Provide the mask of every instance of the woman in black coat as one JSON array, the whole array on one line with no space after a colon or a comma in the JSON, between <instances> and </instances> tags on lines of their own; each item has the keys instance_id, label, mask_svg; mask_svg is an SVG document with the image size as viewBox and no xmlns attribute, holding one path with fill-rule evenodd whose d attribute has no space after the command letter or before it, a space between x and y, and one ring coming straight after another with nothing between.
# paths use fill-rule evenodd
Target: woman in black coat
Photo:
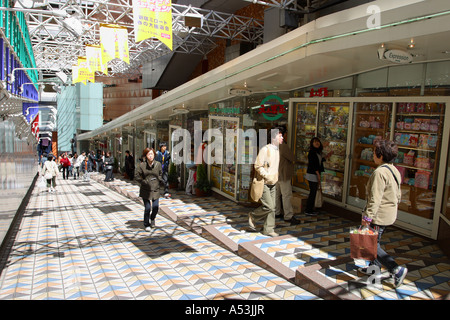
<instances>
[{"instance_id":1,"label":"woman in black coat","mask_svg":"<svg viewBox=\"0 0 450 320\"><path fill-rule=\"evenodd\" d=\"M310 149L308 155L308 164L306 178L308 180L310 191L307 201L305 212L306 215L317 215L317 213L314 209L315 200L318 189L321 190L321 172L324 172L324 168L323 163L325 160L322 155L323 146L319 138L315 137L310 140Z\"/></svg>"},{"instance_id":2,"label":"woman in black coat","mask_svg":"<svg viewBox=\"0 0 450 320\"><path fill-rule=\"evenodd\" d=\"M145 208L144 211L144 226L146 231L150 231L152 227L155 228L155 219L159 209L160 185L162 182L162 168L161 163L155 160L155 151L150 148L146 148L143 152L144 161L138 165L135 176L135 180L140 184L140 191L139 196L143 198Z\"/></svg>"},{"instance_id":3,"label":"woman in black coat","mask_svg":"<svg viewBox=\"0 0 450 320\"><path fill-rule=\"evenodd\" d=\"M109 150L106 155L105 162L104 161L105 169L105 182L113 181L114 180L113 173L114 157L111 156L111 152Z\"/></svg>"}]
</instances>

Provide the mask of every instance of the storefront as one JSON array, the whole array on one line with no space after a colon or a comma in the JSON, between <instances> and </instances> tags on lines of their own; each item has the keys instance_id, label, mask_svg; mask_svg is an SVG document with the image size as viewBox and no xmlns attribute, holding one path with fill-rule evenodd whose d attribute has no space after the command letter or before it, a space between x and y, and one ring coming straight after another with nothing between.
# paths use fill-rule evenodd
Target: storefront
<instances>
[{"instance_id":1,"label":"storefront","mask_svg":"<svg viewBox=\"0 0 450 320\"><path fill-rule=\"evenodd\" d=\"M251 202L249 195L250 183L254 174L253 164L258 152L259 148L267 144L270 137L270 129L280 125L288 125L288 95L266 94L255 94L250 96L240 96L215 103L209 104L209 128L212 134L210 143L215 144L216 139L220 136L222 149L211 154L212 160L209 167L209 177L215 191L237 202Z\"/></svg>"},{"instance_id":2,"label":"storefront","mask_svg":"<svg viewBox=\"0 0 450 320\"><path fill-rule=\"evenodd\" d=\"M295 98L290 100L290 106L294 111L295 127L292 147L296 156L295 175L293 183L295 190L304 191L308 189L304 176L306 171L309 142L313 136L319 137L324 145L325 171L322 176L323 192L328 202L359 212L365 207L366 184L375 167L373 160L373 141L378 138L386 138L396 141L399 146L399 153L395 165L402 175L401 187L402 195L397 224L402 227L430 237L436 237L439 214L444 211L443 206L444 185L446 168L449 139L450 121L443 120L450 117L449 105L450 98L446 97L336 98Z\"/></svg>"}]
</instances>

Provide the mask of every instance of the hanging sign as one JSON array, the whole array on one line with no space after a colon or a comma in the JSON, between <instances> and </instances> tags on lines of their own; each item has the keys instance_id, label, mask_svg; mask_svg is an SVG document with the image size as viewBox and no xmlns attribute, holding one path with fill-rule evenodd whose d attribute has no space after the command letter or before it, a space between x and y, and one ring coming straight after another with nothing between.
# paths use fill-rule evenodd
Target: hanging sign
<instances>
[{"instance_id":1,"label":"hanging sign","mask_svg":"<svg viewBox=\"0 0 450 320\"><path fill-rule=\"evenodd\" d=\"M113 59L118 58L125 62L129 64L128 36L128 32L126 28L115 25L103 24L100 27L100 36L102 56L102 63L105 64Z\"/></svg>"},{"instance_id":2,"label":"hanging sign","mask_svg":"<svg viewBox=\"0 0 450 320\"><path fill-rule=\"evenodd\" d=\"M410 63L414 60L411 54L407 52L400 50L389 50L385 52L384 57L388 60L395 63L399 63L403 64Z\"/></svg>"},{"instance_id":3,"label":"hanging sign","mask_svg":"<svg viewBox=\"0 0 450 320\"><path fill-rule=\"evenodd\" d=\"M284 104L284 101L279 97L275 95L271 95L263 99L259 108L258 114L262 114L265 119L271 121L275 121L281 118L286 112L286 108Z\"/></svg>"},{"instance_id":4,"label":"hanging sign","mask_svg":"<svg viewBox=\"0 0 450 320\"><path fill-rule=\"evenodd\" d=\"M164 44L171 50L173 50L172 18L172 11L171 0L137 0L133 2L134 29L135 33L135 41L137 42L151 38L156 38Z\"/></svg>"},{"instance_id":5,"label":"hanging sign","mask_svg":"<svg viewBox=\"0 0 450 320\"><path fill-rule=\"evenodd\" d=\"M87 45L86 48L86 54L87 66L90 72L94 72L98 71L102 72L107 75L108 74L108 70L107 63L103 63L102 60L102 54L101 47L98 45Z\"/></svg>"},{"instance_id":6,"label":"hanging sign","mask_svg":"<svg viewBox=\"0 0 450 320\"><path fill-rule=\"evenodd\" d=\"M87 81L89 81L93 83L95 82L95 74L89 70L87 62L86 57L79 57L78 60L77 77L73 83L81 82L87 85Z\"/></svg>"},{"instance_id":7,"label":"hanging sign","mask_svg":"<svg viewBox=\"0 0 450 320\"><path fill-rule=\"evenodd\" d=\"M34 119L31 123L31 130L32 134L37 138L35 139L39 139L39 113L37 113L36 117Z\"/></svg>"}]
</instances>

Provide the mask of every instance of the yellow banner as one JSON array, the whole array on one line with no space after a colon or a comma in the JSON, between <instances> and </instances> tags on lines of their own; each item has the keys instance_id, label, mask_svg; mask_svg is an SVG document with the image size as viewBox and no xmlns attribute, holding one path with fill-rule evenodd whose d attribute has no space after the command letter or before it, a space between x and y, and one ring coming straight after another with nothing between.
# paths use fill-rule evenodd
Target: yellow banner
<instances>
[{"instance_id":1,"label":"yellow banner","mask_svg":"<svg viewBox=\"0 0 450 320\"><path fill-rule=\"evenodd\" d=\"M134 29L135 33L135 41L137 42L151 38L156 38L172 50L173 50L172 18L172 13L171 0L135 0L133 3Z\"/></svg>"},{"instance_id":2,"label":"yellow banner","mask_svg":"<svg viewBox=\"0 0 450 320\"><path fill-rule=\"evenodd\" d=\"M86 53L87 65L90 72L94 72L98 71L102 72L107 75L108 74L108 70L107 63L102 63L102 53L101 49L99 45L86 45Z\"/></svg>"},{"instance_id":3,"label":"yellow banner","mask_svg":"<svg viewBox=\"0 0 450 320\"><path fill-rule=\"evenodd\" d=\"M93 83L95 82L95 74L89 70L87 61L86 57L79 57L78 60L78 76L75 83L77 82L81 82L87 85L87 81L89 81Z\"/></svg>"},{"instance_id":4,"label":"yellow banner","mask_svg":"<svg viewBox=\"0 0 450 320\"><path fill-rule=\"evenodd\" d=\"M128 34L128 32L126 28L115 25L104 25L104 24L100 26L100 36L102 55L102 63L105 64L113 59L118 58L129 64Z\"/></svg>"}]
</instances>

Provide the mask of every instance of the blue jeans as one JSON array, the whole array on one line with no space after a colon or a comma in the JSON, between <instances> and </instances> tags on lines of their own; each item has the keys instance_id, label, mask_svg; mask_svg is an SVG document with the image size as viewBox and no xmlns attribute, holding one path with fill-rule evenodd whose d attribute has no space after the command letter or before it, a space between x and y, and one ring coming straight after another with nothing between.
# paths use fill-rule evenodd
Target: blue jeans
<instances>
[{"instance_id":1,"label":"blue jeans","mask_svg":"<svg viewBox=\"0 0 450 320\"><path fill-rule=\"evenodd\" d=\"M154 220L155 219L159 209L159 197L158 199L151 201L148 199L143 199L144 203L144 227L149 227L150 223L149 219Z\"/></svg>"},{"instance_id":2,"label":"blue jeans","mask_svg":"<svg viewBox=\"0 0 450 320\"><path fill-rule=\"evenodd\" d=\"M380 240L382 235L385 231L386 230L386 226L381 226L373 224L371 224L370 227L378 231L377 248L377 258L368 265L375 265L379 267L381 269L382 266L386 267L386 268L391 274L398 266L398 265L393 258L382 249L380 245Z\"/></svg>"}]
</instances>

